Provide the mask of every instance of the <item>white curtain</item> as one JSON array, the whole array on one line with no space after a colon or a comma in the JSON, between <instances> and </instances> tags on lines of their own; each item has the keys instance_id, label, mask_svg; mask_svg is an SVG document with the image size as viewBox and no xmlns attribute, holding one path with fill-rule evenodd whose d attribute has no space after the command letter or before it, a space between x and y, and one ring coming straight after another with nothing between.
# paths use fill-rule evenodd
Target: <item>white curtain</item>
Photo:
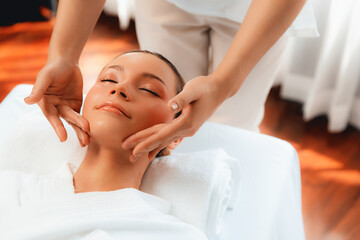
<instances>
[{"instance_id":1,"label":"white curtain","mask_svg":"<svg viewBox=\"0 0 360 240\"><path fill-rule=\"evenodd\" d=\"M291 38L285 51L282 68L278 75L276 83L281 85L281 98L303 102L304 121L308 121L317 116L325 114L329 119L328 130L331 132L342 132L349 123L360 130L360 0L312 0L320 34L320 38Z\"/></svg>"}]
</instances>

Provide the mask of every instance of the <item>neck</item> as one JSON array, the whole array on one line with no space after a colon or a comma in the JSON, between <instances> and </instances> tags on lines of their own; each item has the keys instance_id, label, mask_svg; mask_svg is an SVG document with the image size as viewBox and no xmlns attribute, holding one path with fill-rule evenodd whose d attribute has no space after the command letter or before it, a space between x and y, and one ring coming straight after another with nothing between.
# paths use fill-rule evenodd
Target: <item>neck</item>
<instances>
[{"instance_id":1,"label":"neck","mask_svg":"<svg viewBox=\"0 0 360 240\"><path fill-rule=\"evenodd\" d=\"M142 178L147 167L148 167L149 163L148 159L139 159L134 163L129 162L129 158L131 151L126 151L122 149L101 146L90 140L86 154L80 166L74 175L74 181L75 193L98 191L112 191L125 188L134 188L139 190Z\"/></svg>"}]
</instances>

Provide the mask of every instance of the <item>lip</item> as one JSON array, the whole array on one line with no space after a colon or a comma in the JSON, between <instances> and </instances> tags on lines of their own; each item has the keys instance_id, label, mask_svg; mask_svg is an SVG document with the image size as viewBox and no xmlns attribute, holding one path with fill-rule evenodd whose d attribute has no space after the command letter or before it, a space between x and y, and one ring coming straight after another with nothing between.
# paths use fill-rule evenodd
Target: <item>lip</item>
<instances>
[{"instance_id":1,"label":"lip","mask_svg":"<svg viewBox=\"0 0 360 240\"><path fill-rule=\"evenodd\" d=\"M131 117L120 104L115 103L110 101L108 101L95 108L98 110L103 110L113 112L124 116L130 119L131 119Z\"/></svg>"}]
</instances>

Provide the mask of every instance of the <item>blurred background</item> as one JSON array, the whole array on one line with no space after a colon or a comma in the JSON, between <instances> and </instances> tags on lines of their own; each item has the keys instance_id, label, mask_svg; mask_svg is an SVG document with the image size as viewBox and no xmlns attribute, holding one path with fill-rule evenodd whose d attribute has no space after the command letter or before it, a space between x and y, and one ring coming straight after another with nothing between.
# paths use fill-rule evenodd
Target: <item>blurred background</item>
<instances>
[{"instance_id":1,"label":"blurred background","mask_svg":"<svg viewBox=\"0 0 360 240\"><path fill-rule=\"evenodd\" d=\"M359 240L360 232L360 52L360 0L312 0L320 36L319 38L290 38L286 48L281 57L283 63L278 71L275 83L266 102L264 119L260 127L262 133L280 138L291 143L298 152L301 168L303 213L306 237L310 240L324 239L329 240L344 239ZM38 71L46 64L48 46L56 15L57 0L16 0L1 3L0 12L0 103L17 84L34 84ZM80 60L80 65L84 79L84 93L91 87L102 67L113 58L122 52L139 48L135 30L133 0L108 0L93 33L84 50Z\"/></svg>"}]
</instances>

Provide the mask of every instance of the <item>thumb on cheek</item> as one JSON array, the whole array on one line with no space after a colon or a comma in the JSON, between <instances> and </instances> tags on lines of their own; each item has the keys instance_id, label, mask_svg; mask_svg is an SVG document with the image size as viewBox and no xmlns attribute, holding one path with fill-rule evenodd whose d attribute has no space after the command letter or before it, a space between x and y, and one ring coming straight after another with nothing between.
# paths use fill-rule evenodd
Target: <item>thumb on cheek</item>
<instances>
[{"instance_id":1,"label":"thumb on cheek","mask_svg":"<svg viewBox=\"0 0 360 240\"><path fill-rule=\"evenodd\" d=\"M188 104L188 102L186 100L186 94L185 96L184 92L182 92L180 93L169 101L168 104L170 108L171 108L173 112L177 112L181 111L186 104Z\"/></svg>"}]
</instances>

